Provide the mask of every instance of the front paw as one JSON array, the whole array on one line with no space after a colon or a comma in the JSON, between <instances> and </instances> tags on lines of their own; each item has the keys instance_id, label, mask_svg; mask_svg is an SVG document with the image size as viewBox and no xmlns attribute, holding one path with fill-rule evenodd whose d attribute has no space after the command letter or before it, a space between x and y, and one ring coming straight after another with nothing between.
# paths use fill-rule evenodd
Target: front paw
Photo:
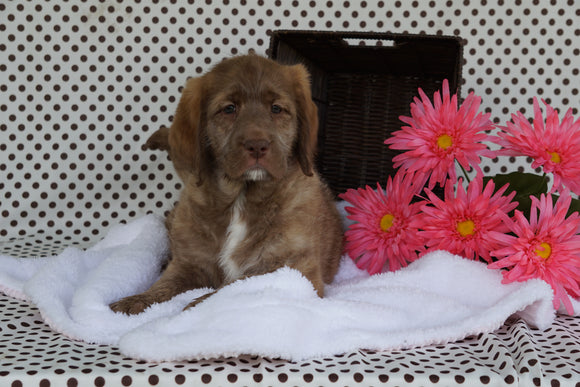
<instances>
[{"instance_id":1,"label":"front paw","mask_svg":"<svg viewBox=\"0 0 580 387\"><path fill-rule=\"evenodd\" d=\"M122 299L114 303L110 304L110 308L115 312L123 313L128 315L132 315L141 313L150 306L153 302L147 297L143 295L139 295L130 296Z\"/></svg>"},{"instance_id":2,"label":"front paw","mask_svg":"<svg viewBox=\"0 0 580 387\"><path fill-rule=\"evenodd\" d=\"M206 294L197 298L186 306L183 310L187 310L196 306L217 292L214 291Z\"/></svg>"}]
</instances>

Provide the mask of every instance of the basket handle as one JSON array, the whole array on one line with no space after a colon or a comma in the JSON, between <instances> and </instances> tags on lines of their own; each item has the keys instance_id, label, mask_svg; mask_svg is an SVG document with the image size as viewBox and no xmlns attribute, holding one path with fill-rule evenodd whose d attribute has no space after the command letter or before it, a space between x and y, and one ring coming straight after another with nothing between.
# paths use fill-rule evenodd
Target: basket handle
<instances>
[{"instance_id":1,"label":"basket handle","mask_svg":"<svg viewBox=\"0 0 580 387\"><path fill-rule=\"evenodd\" d=\"M356 38L350 37L348 38L344 38L342 39L347 45L352 46L373 46L388 47L392 47L396 46L397 42L392 39L370 38Z\"/></svg>"}]
</instances>

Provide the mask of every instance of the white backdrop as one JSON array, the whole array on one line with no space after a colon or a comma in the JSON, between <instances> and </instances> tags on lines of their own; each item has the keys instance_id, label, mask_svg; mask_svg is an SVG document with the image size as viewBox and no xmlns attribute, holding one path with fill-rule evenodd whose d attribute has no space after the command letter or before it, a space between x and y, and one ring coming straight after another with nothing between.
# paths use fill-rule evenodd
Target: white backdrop
<instances>
[{"instance_id":1,"label":"white backdrop","mask_svg":"<svg viewBox=\"0 0 580 387\"><path fill-rule=\"evenodd\" d=\"M531 116L533 96L540 96L562 112L571 107L578 116L580 79L580 5L572 0L363 1L359 0L275 1L192 0L187 1L15 1L0 2L0 247L25 255L44 254L69 244L89 245L104 235L109 226L150 212L165 213L177 198L178 179L163 153L141 151L141 146L151 132L170 122L186 78L203 72L224 57L253 51L266 55L272 29L351 30L458 35L465 39L462 94L473 91L483 98L483 110L491 112L494 122L503 123L518 109ZM526 160L487 161L485 171L511 171L523 166Z\"/></svg>"}]
</instances>

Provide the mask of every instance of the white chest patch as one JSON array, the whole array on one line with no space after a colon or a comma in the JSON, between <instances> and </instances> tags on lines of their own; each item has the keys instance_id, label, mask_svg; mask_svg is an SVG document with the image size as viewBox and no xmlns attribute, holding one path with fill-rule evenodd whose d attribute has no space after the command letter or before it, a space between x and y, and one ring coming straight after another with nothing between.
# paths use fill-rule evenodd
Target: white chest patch
<instances>
[{"instance_id":1,"label":"white chest patch","mask_svg":"<svg viewBox=\"0 0 580 387\"><path fill-rule=\"evenodd\" d=\"M245 200L244 196L240 196L236 201L232 207L231 219L226 232L226 238L219 255L219 264L225 274L227 282L233 281L241 277L241 270L239 266L232 258L232 254L240 243L240 242L244 240L247 234L247 226L241 215Z\"/></svg>"}]
</instances>

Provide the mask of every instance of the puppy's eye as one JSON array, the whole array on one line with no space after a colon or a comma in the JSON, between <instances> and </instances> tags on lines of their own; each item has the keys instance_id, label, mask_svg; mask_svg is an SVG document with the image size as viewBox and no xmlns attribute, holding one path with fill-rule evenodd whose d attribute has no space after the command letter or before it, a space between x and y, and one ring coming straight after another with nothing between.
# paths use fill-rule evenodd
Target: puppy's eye
<instances>
[{"instance_id":1,"label":"puppy's eye","mask_svg":"<svg viewBox=\"0 0 580 387\"><path fill-rule=\"evenodd\" d=\"M271 108L271 112L274 114L278 114L282 112L282 108L278 105L273 104Z\"/></svg>"},{"instance_id":2,"label":"puppy's eye","mask_svg":"<svg viewBox=\"0 0 580 387\"><path fill-rule=\"evenodd\" d=\"M224 108L223 108L222 112L226 114L234 114L236 111L236 106L233 104L229 104L231 105L228 105Z\"/></svg>"}]
</instances>

